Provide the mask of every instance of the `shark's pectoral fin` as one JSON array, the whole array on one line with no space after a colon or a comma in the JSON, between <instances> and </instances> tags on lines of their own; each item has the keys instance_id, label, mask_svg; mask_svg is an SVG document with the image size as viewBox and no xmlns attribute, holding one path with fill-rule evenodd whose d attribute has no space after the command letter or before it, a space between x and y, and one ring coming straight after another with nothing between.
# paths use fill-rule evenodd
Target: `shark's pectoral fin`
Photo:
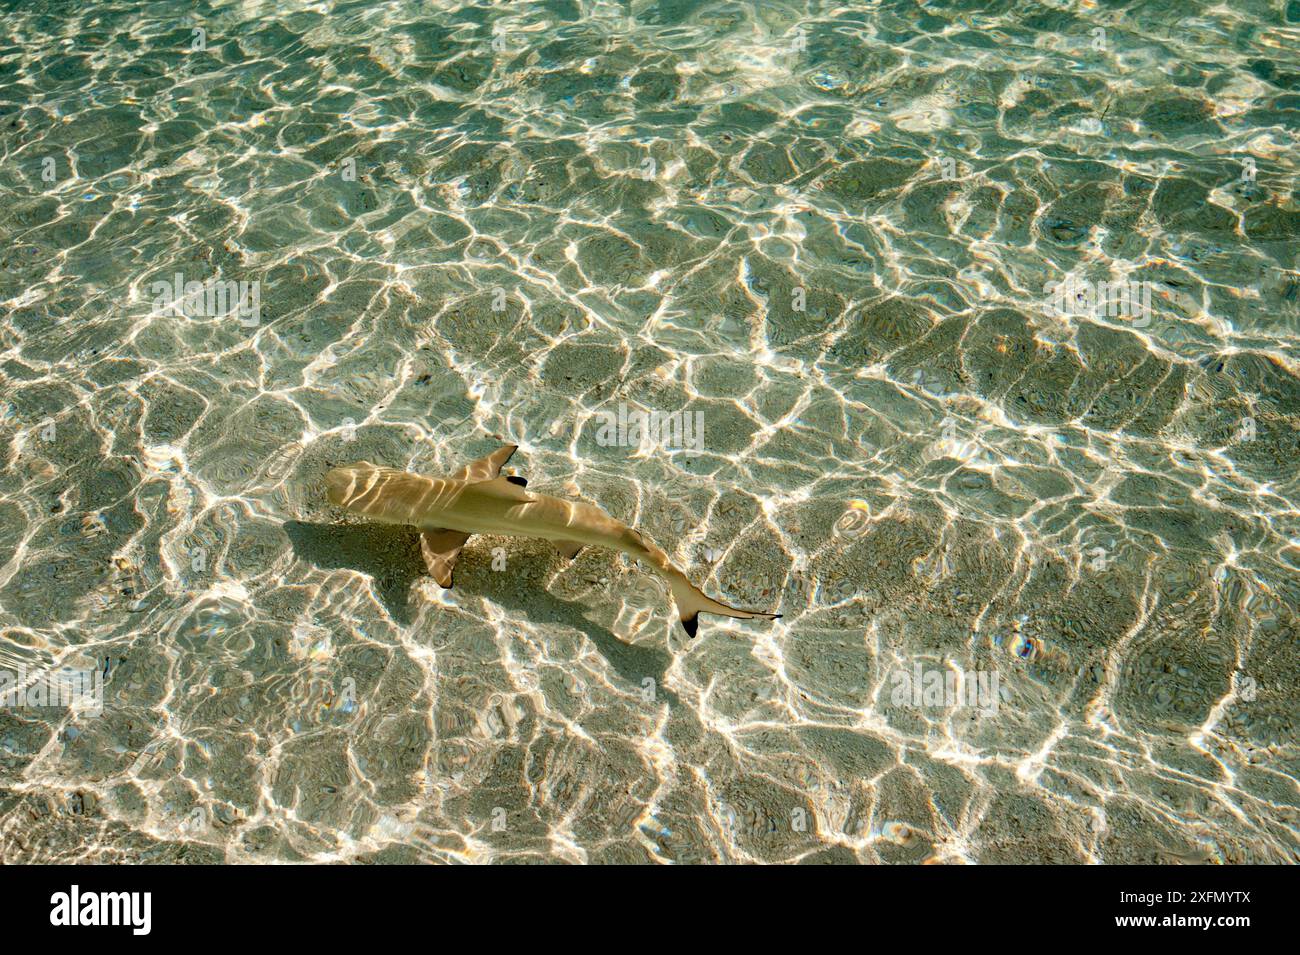
<instances>
[{"instance_id":1,"label":"shark's pectoral fin","mask_svg":"<svg viewBox=\"0 0 1300 955\"><path fill-rule=\"evenodd\" d=\"M421 549L427 569L440 586L447 589L451 587L453 570L460 551L470 535L458 531L439 528L421 531L420 536Z\"/></svg>"},{"instance_id":2,"label":"shark's pectoral fin","mask_svg":"<svg viewBox=\"0 0 1300 955\"><path fill-rule=\"evenodd\" d=\"M506 477L507 481L520 487L527 487L527 480L517 475L513 475Z\"/></svg>"},{"instance_id":3,"label":"shark's pectoral fin","mask_svg":"<svg viewBox=\"0 0 1300 955\"><path fill-rule=\"evenodd\" d=\"M554 545L560 555L568 559L574 559L585 544L574 541L553 541Z\"/></svg>"},{"instance_id":4,"label":"shark's pectoral fin","mask_svg":"<svg viewBox=\"0 0 1300 955\"><path fill-rule=\"evenodd\" d=\"M504 445L488 455L473 462L451 476L455 480L484 481L493 479L497 477L501 469L517 449L517 445Z\"/></svg>"}]
</instances>

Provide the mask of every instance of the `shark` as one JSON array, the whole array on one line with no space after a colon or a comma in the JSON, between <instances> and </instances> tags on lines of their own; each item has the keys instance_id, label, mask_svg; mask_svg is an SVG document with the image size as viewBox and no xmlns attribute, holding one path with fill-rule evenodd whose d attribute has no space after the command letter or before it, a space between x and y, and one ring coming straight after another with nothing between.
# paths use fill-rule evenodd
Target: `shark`
<instances>
[{"instance_id":1,"label":"shark","mask_svg":"<svg viewBox=\"0 0 1300 955\"><path fill-rule=\"evenodd\" d=\"M421 550L428 572L443 589L451 589L455 563L471 534L541 538L552 542L563 556L571 559L588 544L623 553L653 570L667 582L681 625L690 638L696 637L700 612L741 619L777 619L781 614L737 608L707 596L676 567L662 549L594 504L566 500L527 490L526 478L499 474L518 447L508 443L447 477L432 478L363 461L329 470L324 479L328 502L358 516L381 523L414 526L419 532Z\"/></svg>"}]
</instances>

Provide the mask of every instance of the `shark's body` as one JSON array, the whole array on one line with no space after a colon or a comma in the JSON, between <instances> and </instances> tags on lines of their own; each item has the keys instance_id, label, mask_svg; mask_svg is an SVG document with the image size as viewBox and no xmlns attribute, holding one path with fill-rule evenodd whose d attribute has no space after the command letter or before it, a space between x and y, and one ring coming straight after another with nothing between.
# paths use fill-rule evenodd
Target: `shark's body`
<instances>
[{"instance_id":1,"label":"shark's body","mask_svg":"<svg viewBox=\"0 0 1300 955\"><path fill-rule=\"evenodd\" d=\"M376 522L416 526L421 532L421 546L428 569L440 585L449 589L456 559L470 534L543 538L554 542L562 554L571 557L585 544L612 549L649 565L668 582L684 629L693 637L697 633L697 613L706 612L744 619L775 618L778 614L738 609L712 599L696 589L661 549L596 506L526 491L523 478L497 476L517 446L506 445L448 478L432 478L362 462L334 469L325 476L328 501Z\"/></svg>"}]
</instances>

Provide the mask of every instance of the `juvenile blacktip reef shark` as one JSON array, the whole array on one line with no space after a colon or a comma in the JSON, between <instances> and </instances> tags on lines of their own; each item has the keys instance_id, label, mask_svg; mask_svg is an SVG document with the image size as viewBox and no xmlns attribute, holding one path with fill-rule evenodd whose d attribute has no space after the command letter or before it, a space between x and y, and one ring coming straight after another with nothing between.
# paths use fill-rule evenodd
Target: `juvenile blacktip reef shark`
<instances>
[{"instance_id":1,"label":"juvenile blacktip reef shark","mask_svg":"<svg viewBox=\"0 0 1300 955\"><path fill-rule=\"evenodd\" d=\"M380 523L413 525L420 530L421 548L428 570L441 587L451 588L453 568L462 548L471 534L541 538L554 542L561 554L572 559L585 544L612 549L650 566L669 584L682 626L690 637L696 636L699 613L704 612L744 619L773 619L781 615L735 608L704 595L670 561L665 552L596 506L525 491L527 480L517 476L499 477L500 470L518 446L505 445L447 478L432 478L362 462L330 470L325 477L328 502Z\"/></svg>"}]
</instances>

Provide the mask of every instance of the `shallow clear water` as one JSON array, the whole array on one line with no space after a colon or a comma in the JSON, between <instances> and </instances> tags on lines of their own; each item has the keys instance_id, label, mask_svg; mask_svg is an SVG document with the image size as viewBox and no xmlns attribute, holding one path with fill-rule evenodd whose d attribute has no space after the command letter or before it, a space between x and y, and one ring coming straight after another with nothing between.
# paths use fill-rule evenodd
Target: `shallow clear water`
<instances>
[{"instance_id":1,"label":"shallow clear water","mask_svg":"<svg viewBox=\"0 0 1300 955\"><path fill-rule=\"evenodd\" d=\"M420 3L5 3L0 58L0 667L31 683L57 667L101 675L103 707L0 707L0 851L5 861L453 861L1272 862L1297 860L1300 546L1299 3L789 3ZM324 503L324 471L355 459L448 474L505 441L522 446L510 466L543 492L593 501L658 543L711 595L785 615L775 624L707 618L688 641L653 575L591 547L570 564L542 542L471 538L448 593L424 575L414 531L364 524ZM702 424L696 439L639 447L602 439L599 419L622 406ZM1087 281L1136 290L1120 307L1062 308L1048 284ZM211 280L248 283L243 312L164 290Z\"/></svg>"}]
</instances>

